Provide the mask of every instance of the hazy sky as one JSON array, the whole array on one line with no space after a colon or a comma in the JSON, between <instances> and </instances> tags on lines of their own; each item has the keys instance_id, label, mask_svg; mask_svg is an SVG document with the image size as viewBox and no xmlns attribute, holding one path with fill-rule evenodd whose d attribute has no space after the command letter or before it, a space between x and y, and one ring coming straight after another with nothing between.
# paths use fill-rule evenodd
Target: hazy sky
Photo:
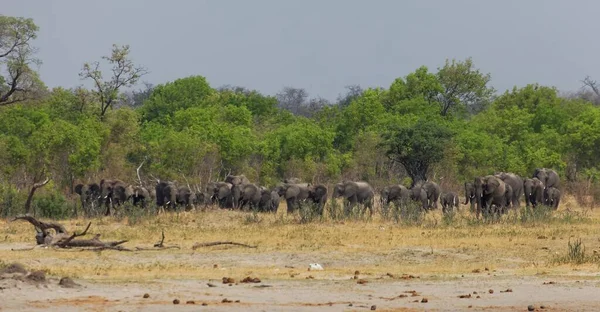
<instances>
[{"instance_id":1,"label":"hazy sky","mask_svg":"<svg viewBox=\"0 0 600 312\"><path fill-rule=\"evenodd\" d=\"M78 74L84 62L97 60L108 54L113 43L131 45L133 62L146 66L151 73L142 80L156 84L191 75L204 75L213 87L229 84L255 89L267 94L274 94L284 86L306 88L311 95L334 99L349 84L388 87L396 77L404 76L424 64L434 71L447 58L463 59L471 56L479 69L492 74L492 86L501 91L534 82L556 86L562 90L574 90L580 87L580 80L589 74L600 81L600 42L598 38L598 16L600 1L528 0L495 1L467 0L412 1L404 0L375 1L335 0L238 0L190 1L116 0L87 1L79 0L2 0L2 15L31 17L41 28L35 44L40 48L39 56L42 60L41 75L47 85L71 87L81 84Z\"/></svg>"}]
</instances>

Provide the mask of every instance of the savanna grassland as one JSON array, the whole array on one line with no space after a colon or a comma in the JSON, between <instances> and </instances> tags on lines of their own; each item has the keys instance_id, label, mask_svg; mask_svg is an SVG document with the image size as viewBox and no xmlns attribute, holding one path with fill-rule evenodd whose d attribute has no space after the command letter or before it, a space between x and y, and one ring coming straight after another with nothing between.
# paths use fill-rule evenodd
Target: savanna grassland
<instances>
[{"instance_id":1,"label":"savanna grassland","mask_svg":"<svg viewBox=\"0 0 600 312\"><path fill-rule=\"evenodd\" d=\"M600 262L600 214L595 210L580 210L574 201L567 199L560 211L530 214L514 211L492 223L476 220L465 208L449 218L437 210L409 223L400 220L382 220L380 215L333 221L328 216L302 225L300 215L289 216L284 213L284 204L276 215L270 214L214 210L166 214L157 216L140 213L128 216L91 219L70 219L63 222L67 228L80 231L91 221L90 234L101 233L104 240L128 239L127 248L148 247L160 240L161 232L165 232L165 245L177 245L182 248L156 251L88 251L40 248L31 250L18 250L33 245L33 227L23 221L2 222L0 258L3 266L17 261L34 270L42 270L52 276L68 276L85 285L85 292L105 299L102 304L76 293L68 296L86 308L112 307L116 309L138 307L159 309L173 306L172 299L186 296L199 302L210 302L213 309L233 307L252 309L300 310L314 308L311 304L323 304L322 309L365 309L357 306L376 304L380 308L423 308L444 310L465 308L469 305L490 309L510 309L523 302L541 302L554 310L578 306L583 310L596 308L592 301L587 307L586 294L597 291ZM266 287L259 293L252 284L222 284L222 277L231 277L237 282L246 277L258 277ZM224 245L191 249L196 242L231 241L258 246L254 248ZM581 289L582 298L553 296L546 293L556 288ZM31 307L56 307L52 297L48 306L28 296L18 301ZM309 263L319 263L325 268L321 271L307 270ZM579 252L568 248L579 240L585 249ZM402 297L402 291L415 290L419 296ZM241 302L221 303L224 290L227 298ZM144 292L160 301L139 299ZM416 304L413 297L426 298L429 302ZM496 297L492 296L487 288L495 289ZM471 293L471 299L457 297ZM472 291L480 293L478 301Z\"/></svg>"}]
</instances>

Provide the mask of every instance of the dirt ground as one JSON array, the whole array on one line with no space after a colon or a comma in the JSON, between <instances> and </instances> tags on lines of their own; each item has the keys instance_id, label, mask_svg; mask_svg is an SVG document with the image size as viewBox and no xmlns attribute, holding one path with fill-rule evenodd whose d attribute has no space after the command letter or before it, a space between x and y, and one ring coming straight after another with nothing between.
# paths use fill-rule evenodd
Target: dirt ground
<instances>
[{"instance_id":1,"label":"dirt ground","mask_svg":"<svg viewBox=\"0 0 600 312\"><path fill-rule=\"evenodd\" d=\"M219 279L164 279L143 282L74 280L80 285L73 288L64 288L58 285L58 278L49 278L47 282L34 284L10 279L0 280L0 311L164 311L168 310L195 311L201 310L212 311L233 310L258 311L366 311L375 306L377 311L457 311L461 310L488 311L526 311L531 304L538 311L599 311L600 280L597 275L563 276L521 276L505 272L482 271L454 276L405 276L375 275L360 272L356 280L352 273L347 276L329 276L326 268L322 271L309 271L275 266L272 270L296 273L295 279L264 279L259 283L240 283L240 278L230 285ZM204 261L225 263L236 261L236 257L228 256L225 260L214 256ZM241 254L238 259L243 264L245 257ZM174 299L179 299L180 305L174 305ZM228 271L221 267L214 270Z\"/></svg>"},{"instance_id":2,"label":"dirt ground","mask_svg":"<svg viewBox=\"0 0 600 312\"><path fill-rule=\"evenodd\" d=\"M0 274L0 311L218 311L223 310L256 311L368 311L424 311L527 311L529 305L536 311L600 311L600 265L595 256L600 248L600 214L595 211L584 219L576 220L569 216L539 224L514 224L509 222L492 225L469 225L467 220L444 226L437 221L432 225L406 226L379 221L335 222L326 221L303 225L277 216L257 216L228 212L201 212L180 216L170 215L130 221L107 218L91 220L75 219L61 222L70 230L80 230L92 220L91 235L101 232L105 240L130 239L124 247L151 246L160 238L161 228L166 234L165 245L175 244L182 248L156 251L102 251L60 250L49 248L22 249L33 246L33 227L27 223L0 221L0 268L17 261L30 271L40 270L48 274L45 283ZM557 262L567 251L567 242L580 238L587 248L586 262L578 265ZM194 242L208 242L217 240L228 240L259 246L255 249L227 245L192 249ZM79 286L67 288L58 285L61 277L71 277ZM309 263L319 263L325 269L308 271ZM261 279L259 283L241 283L245 277ZM235 279L224 284L223 277Z\"/></svg>"}]
</instances>

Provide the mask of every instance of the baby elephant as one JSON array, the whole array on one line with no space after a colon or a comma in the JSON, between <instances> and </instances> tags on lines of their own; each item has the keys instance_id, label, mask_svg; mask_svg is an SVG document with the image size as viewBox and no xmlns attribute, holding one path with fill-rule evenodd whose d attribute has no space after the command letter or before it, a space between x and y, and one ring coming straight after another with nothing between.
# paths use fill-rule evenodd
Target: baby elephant
<instances>
[{"instance_id":1,"label":"baby elephant","mask_svg":"<svg viewBox=\"0 0 600 312\"><path fill-rule=\"evenodd\" d=\"M453 192L449 192L445 194L444 194L441 199L442 209L443 213L446 213L453 210L456 206L457 210L459 207L459 199L457 194Z\"/></svg>"},{"instance_id":2,"label":"baby elephant","mask_svg":"<svg viewBox=\"0 0 600 312\"><path fill-rule=\"evenodd\" d=\"M546 190L546 205L554 209L555 210L557 209L560 201L561 194L560 190L554 187L548 187Z\"/></svg>"}]
</instances>

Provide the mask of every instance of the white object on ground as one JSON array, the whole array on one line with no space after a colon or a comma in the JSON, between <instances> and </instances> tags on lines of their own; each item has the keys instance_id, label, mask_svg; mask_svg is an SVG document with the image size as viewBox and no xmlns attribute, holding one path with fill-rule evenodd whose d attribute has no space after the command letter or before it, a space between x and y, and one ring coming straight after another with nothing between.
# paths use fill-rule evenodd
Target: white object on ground
<instances>
[{"instance_id":1,"label":"white object on ground","mask_svg":"<svg viewBox=\"0 0 600 312\"><path fill-rule=\"evenodd\" d=\"M309 266L308 270L310 271L315 270L324 270L324 269L320 264L316 263L310 263Z\"/></svg>"}]
</instances>

